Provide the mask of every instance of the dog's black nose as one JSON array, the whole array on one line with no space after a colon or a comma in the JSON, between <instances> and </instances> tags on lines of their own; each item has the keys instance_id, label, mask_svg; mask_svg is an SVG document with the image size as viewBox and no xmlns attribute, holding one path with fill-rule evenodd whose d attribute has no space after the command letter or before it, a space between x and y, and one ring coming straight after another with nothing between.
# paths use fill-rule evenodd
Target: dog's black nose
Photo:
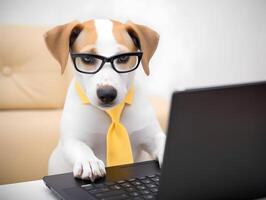
<instances>
[{"instance_id":1,"label":"dog's black nose","mask_svg":"<svg viewBox=\"0 0 266 200\"><path fill-rule=\"evenodd\" d=\"M97 89L97 95L100 100L105 104L111 103L116 97L117 96L117 92L115 88L111 86L105 85L107 86L102 86Z\"/></svg>"}]
</instances>

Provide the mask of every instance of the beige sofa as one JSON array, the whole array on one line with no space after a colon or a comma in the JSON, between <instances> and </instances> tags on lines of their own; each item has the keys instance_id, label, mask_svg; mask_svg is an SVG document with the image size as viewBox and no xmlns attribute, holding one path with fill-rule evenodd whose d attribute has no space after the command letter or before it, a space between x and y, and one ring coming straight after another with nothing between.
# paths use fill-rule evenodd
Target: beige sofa
<instances>
[{"instance_id":1,"label":"beige sofa","mask_svg":"<svg viewBox=\"0 0 266 200\"><path fill-rule=\"evenodd\" d=\"M60 75L60 67L51 56L45 46L42 35L48 28L42 27L6 25L1 25L0 28L0 123L0 184L11 183L39 179L46 175L48 162L49 157L58 140L60 118L68 85L72 77L71 68L69 65L64 75ZM154 106L157 116L164 130L166 126L168 105L164 99L157 97L148 97Z\"/></svg>"}]
</instances>

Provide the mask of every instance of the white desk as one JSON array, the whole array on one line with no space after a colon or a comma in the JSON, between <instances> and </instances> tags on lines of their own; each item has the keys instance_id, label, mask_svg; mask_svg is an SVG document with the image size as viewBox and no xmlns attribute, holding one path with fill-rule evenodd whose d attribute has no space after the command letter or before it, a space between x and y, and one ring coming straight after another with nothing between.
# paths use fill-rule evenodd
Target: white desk
<instances>
[{"instance_id":1,"label":"white desk","mask_svg":"<svg viewBox=\"0 0 266 200\"><path fill-rule=\"evenodd\" d=\"M0 185L0 199L3 200L53 200L58 200L54 194L47 188L42 180L39 180L35 181L25 182L19 183L3 185ZM260 199L255 199L258 200L266 200L266 198L262 198Z\"/></svg>"},{"instance_id":2,"label":"white desk","mask_svg":"<svg viewBox=\"0 0 266 200\"><path fill-rule=\"evenodd\" d=\"M57 200L57 199L53 193L48 189L42 180L38 180L36 181L32 181L19 183L3 185L0 185L0 199L3 200L19 200L17 199L24 200Z\"/></svg>"}]
</instances>

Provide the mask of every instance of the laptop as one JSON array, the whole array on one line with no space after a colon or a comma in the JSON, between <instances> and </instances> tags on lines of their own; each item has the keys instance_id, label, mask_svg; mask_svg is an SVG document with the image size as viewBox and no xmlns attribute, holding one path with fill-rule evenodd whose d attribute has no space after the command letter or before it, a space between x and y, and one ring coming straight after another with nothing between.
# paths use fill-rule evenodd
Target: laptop
<instances>
[{"instance_id":1,"label":"laptop","mask_svg":"<svg viewBox=\"0 0 266 200\"><path fill-rule=\"evenodd\" d=\"M164 159L161 170L156 161L150 161L106 168L107 175L94 183L74 178L72 173L47 176L43 178L45 183L60 199L71 200L100 199L104 200L121 199L157 199L161 200L176 199L250 199L266 197L266 82L190 90L179 92L175 92L172 97L171 109L170 113Z\"/></svg>"}]
</instances>

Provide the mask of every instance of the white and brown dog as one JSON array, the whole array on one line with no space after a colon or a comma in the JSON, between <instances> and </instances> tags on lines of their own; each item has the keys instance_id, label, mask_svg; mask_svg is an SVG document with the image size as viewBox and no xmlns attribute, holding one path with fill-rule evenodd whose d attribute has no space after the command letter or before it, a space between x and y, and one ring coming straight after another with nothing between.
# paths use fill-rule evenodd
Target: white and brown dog
<instances>
[{"instance_id":1,"label":"white and brown dog","mask_svg":"<svg viewBox=\"0 0 266 200\"><path fill-rule=\"evenodd\" d=\"M104 110L115 106L123 101L133 83L135 71L131 71L127 73L118 73L111 64L106 62L97 73L89 74L80 72L75 69L74 78L69 87L65 103L61 121L60 140L49 161L49 174L63 173L73 171L74 176L80 178L94 180L105 175L106 147L106 133L111 122L109 117ZM81 23L75 21L64 25L58 26L48 31L45 35L45 40L48 48L56 60L60 63L63 74L66 66L70 51L77 53L96 54L106 57L110 57L118 54L139 51L143 52L141 63L146 74L149 75L149 62L157 47L159 36L156 32L145 26L130 22L126 23L121 23L116 21L100 19L102 20L91 20ZM142 160L142 153L146 152L154 159L158 160L161 165L162 161L165 141L165 136L157 120L153 110L141 91L141 86L134 83L135 93L133 102L130 106L126 106L121 117L121 122L127 129L130 139L135 163ZM77 80L90 100L90 104L83 105L75 89L75 80ZM128 57L121 57L123 63ZM92 62L88 58L82 62Z\"/></svg>"}]
</instances>

